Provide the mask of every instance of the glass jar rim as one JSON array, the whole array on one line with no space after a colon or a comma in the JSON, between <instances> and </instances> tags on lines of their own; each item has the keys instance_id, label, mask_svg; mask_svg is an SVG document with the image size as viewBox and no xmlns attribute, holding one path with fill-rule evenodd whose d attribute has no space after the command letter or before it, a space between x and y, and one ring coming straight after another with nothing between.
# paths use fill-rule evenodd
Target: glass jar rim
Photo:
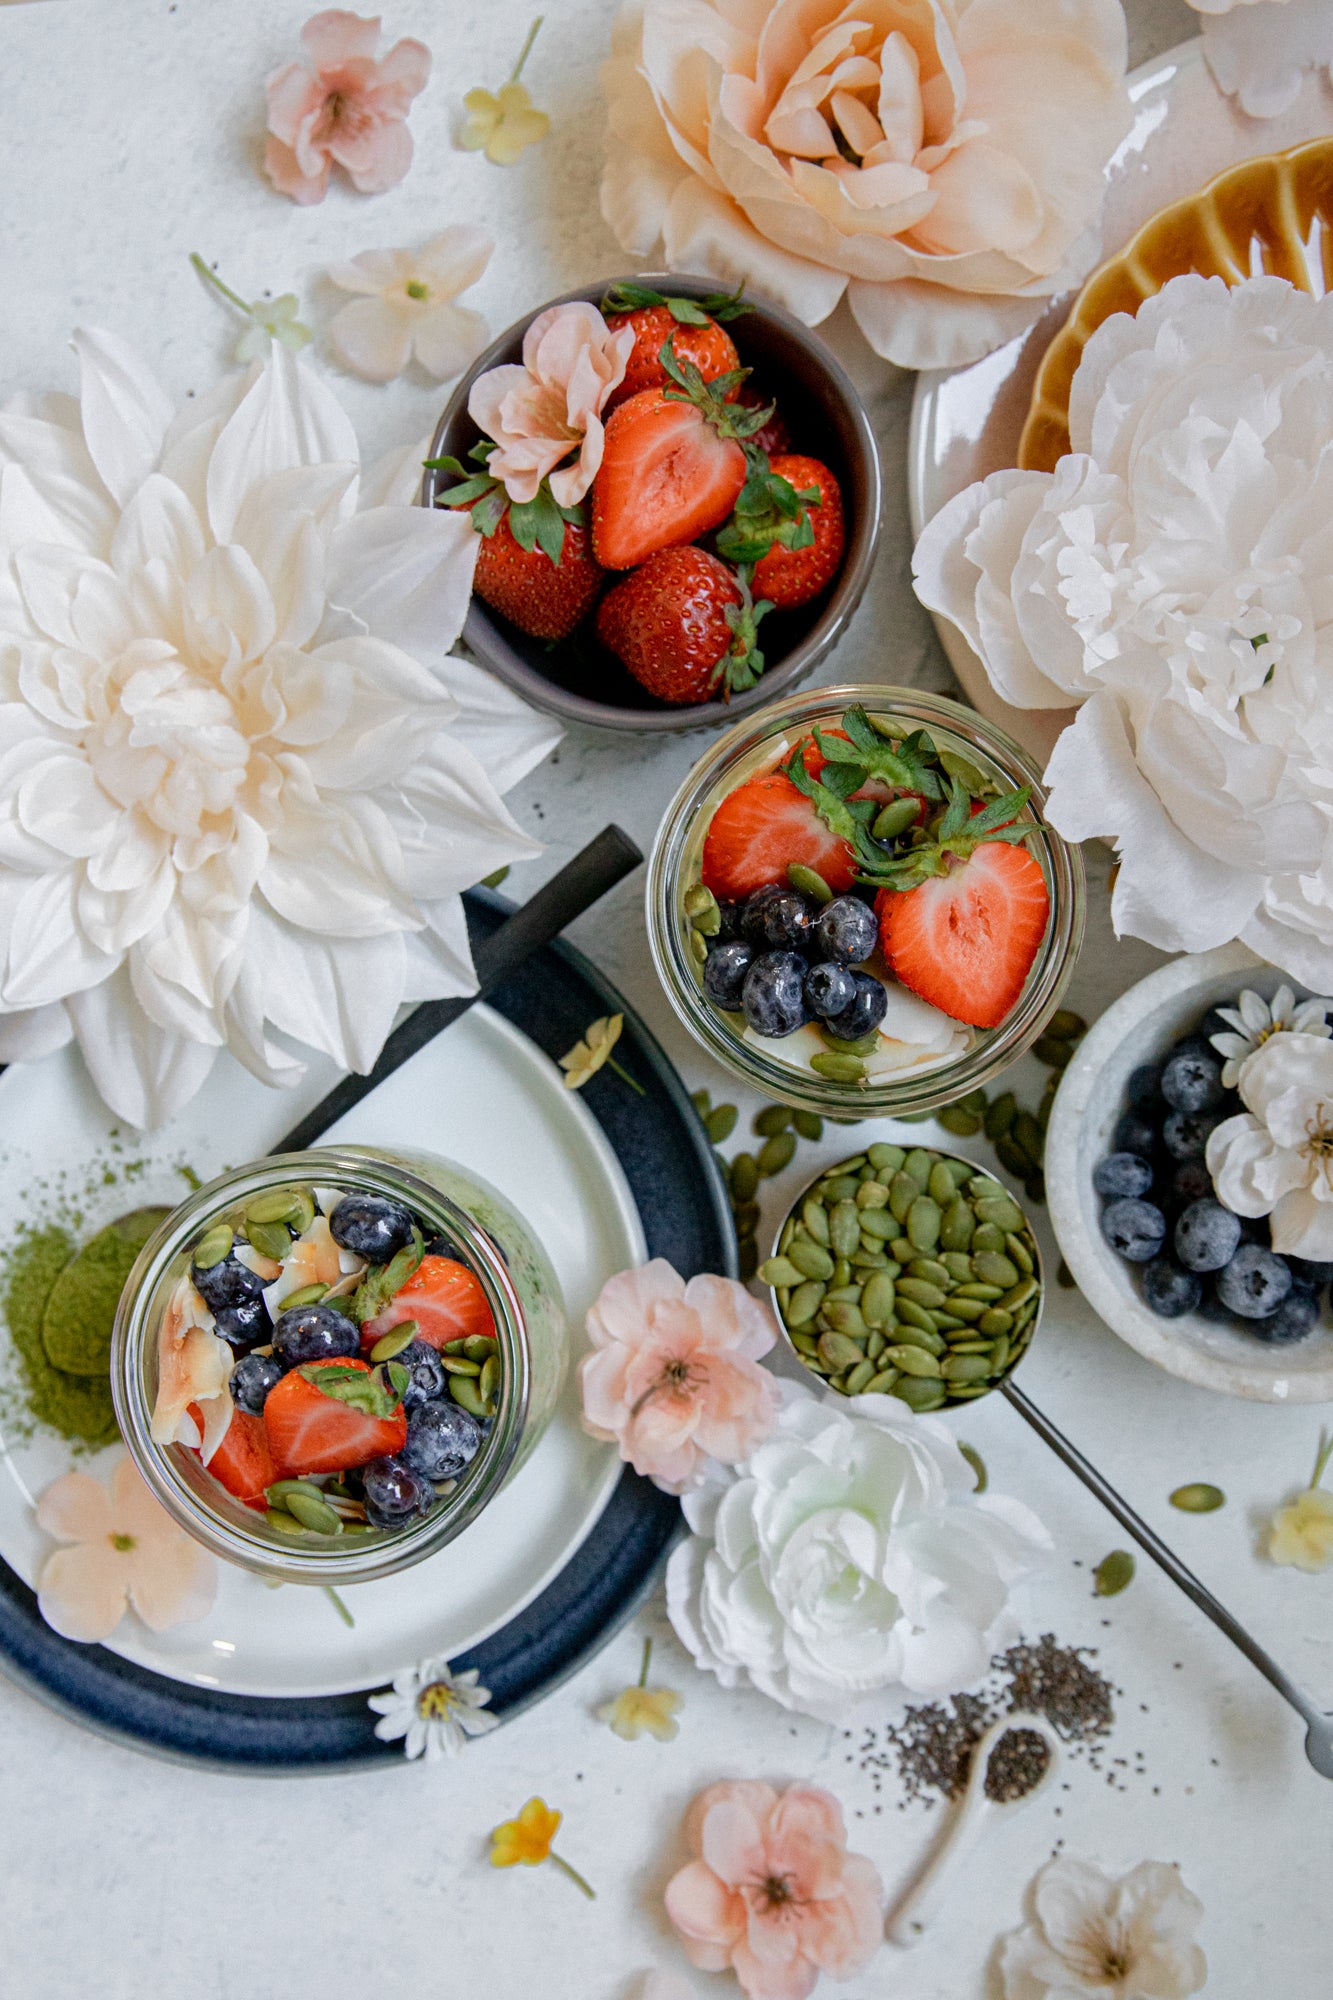
<instances>
[{"instance_id":1,"label":"glass jar rim","mask_svg":"<svg viewBox=\"0 0 1333 2000\"><path fill-rule=\"evenodd\" d=\"M488 1232L455 1202L423 1177L370 1147L346 1145L270 1156L223 1173L193 1192L166 1217L140 1252L121 1295L113 1332L111 1374L113 1400L123 1439L141 1476L176 1523L223 1560L275 1580L319 1584L370 1581L410 1566L453 1540L477 1516L505 1480L521 1440L529 1402L531 1371L526 1319L503 1253ZM259 1193L294 1181L382 1194L403 1201L429 1225L432 1234L448 1235L463 1249L490 1305L503 1362L500 1399L491 1430L454 1493L444 1497L430 1515L362 1542L360 1536L308 1548L266 1529L258 1512L235 1506L235 1521L207 1502L184 1475L176 1447L153 1442L145 1375L148 1342L155 1336L171 1266L215 1214ZM238 1518L249 1511L254 1525Z\"/></svg>"},{"instance_id":2,"label":"glass jar rim","mask_svg":"<svg viewBox=\"0 0 1333 2000\"><path fill-rule=\"evenodd\" d=\"M663 816L649 861L645 895L648 936L655 969L679 1018L705 1049L737 1079L776 1098L821 1115L853 1117L927 1114L982 1086L1031 1048L1056 1010L1073 969L1084 931L1084 869L1080 850L1063 839L1045 817L1046 794L1040 769L1027 751L997 725L951 698L907 687L879 684L821 686L782 697L739 722L719 738L688 774ZM955 1061L874 1084L840 1083L785 1065L742 1042L702 994L677 916L680 862L695 822L718 781L768 739L853 705L952 733L1019 785L1029 785L1050 888L1051 911L1045 936L1019 998L1004 1022Z\"/></svg>"}]
</instances>

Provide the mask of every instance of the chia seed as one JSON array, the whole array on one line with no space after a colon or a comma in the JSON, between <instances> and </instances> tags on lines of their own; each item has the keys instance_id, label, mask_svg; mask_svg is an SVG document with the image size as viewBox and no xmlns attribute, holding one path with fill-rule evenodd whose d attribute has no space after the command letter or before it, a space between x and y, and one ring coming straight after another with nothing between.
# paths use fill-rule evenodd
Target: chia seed
<instances>
[{"instance_id":1,"label":"chia seed","mask_svg":"<svg viewBox=\"0 0 1333 2000\"><path fill-rule=\"evenodd\" d=\"M994 1742L987 1760L984 1787L987 1797L997 1803L1007 1803L1024 1797L1031 1792L1046 1774L1051 1762L1051 1746L1038 1731L1020 1727L1007 1730Z\"/></svg>"}]
</instances>

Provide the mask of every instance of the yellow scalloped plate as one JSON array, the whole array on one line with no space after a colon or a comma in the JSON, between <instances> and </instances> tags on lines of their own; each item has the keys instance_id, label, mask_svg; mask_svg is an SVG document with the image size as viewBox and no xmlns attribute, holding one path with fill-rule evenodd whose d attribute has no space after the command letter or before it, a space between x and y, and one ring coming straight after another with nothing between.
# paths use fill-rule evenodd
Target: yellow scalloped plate
<instances>
[{"instance_id":1,"label":"yellow scalloped plate","mask_svg":"<svg viewBox=\"0 0 1333 2000\"><path fill-rule=\"evenodd\" d=\"M1088 338L1108 317L1121 311L1132 314L1174 276L1192 272L1223 277L1230 286L1264 273L1281 277L1316 297L1333 289L1333 137L1324 137L1283 152L1244 161L1220 173L1199 192L1166 207L1144 224L1124 249L1093 274L1075 302L1065 326L1048 348L1038 373L1017 460L1023 469L1050 471L1071 446L1068 422L1070 387Z\"/></svg>"}]
</instances>

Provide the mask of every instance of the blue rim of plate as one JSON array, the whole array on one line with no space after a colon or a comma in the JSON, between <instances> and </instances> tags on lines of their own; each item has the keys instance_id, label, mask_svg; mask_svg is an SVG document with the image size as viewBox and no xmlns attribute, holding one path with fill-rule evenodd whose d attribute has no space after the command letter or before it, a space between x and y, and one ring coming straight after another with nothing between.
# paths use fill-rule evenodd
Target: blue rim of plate
<instances>
[{"instance_id":1,"label":"blue rim of plate","mask_svg":"<svg viewBox=\"0 0 1333 2000\"><path fill-rule=\"evenodd\" d=\"M403 1759L401 1748L378 1741L366 1691L318 1698L227 1695L156 1674L97 1645L76 1645L53 1632L40 1617L34 1592L0 1559L0 1670L43 1702L100 1734L171 1760L238 1772L311 1774ZM639 1212L650 1256L667 1258L684 1277L705 1271L737 1275L737 1251L727 1193L715 1155L683 1084L654 1036L606 978L578 950L559 940L529 960L487 1003L554 1059L573 1045L596 1015L620 1012L625 1022L616 1057L646 1089L642 1098L604 1070L583 1088L583 1099L619 1160ZM650 1592L681 1529L680 1503L626 1468L594 1527L559 1574L515 1619L450 1664L475 1669L492 1694L491 1713L508 1720L555 1689L608 1642ZM495 929L513 905L490 892L473 891L464 899L474 944Z\"/></svg>"}]
</instances>

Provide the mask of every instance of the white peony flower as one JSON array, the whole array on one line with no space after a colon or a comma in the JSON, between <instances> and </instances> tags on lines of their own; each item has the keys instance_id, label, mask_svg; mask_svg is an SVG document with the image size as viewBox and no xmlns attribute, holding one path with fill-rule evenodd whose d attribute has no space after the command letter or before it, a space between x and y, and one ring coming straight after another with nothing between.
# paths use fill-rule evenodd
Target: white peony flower
<instances>
[{"instance_id":1,"label":"white peony flower","mask_svg":"<svg viewBox=\"0 0 1333 2000\"><path fill-rule=\"evenodd\" d=\"M1310 998L1297 1004L1292 989L1283 984L1269 1003L1251 989L1241 991L1235 1008L1217 1007L1216 1013L1229 1024L1229 1030L1210 1035L1211 1046L1225 1057L1221 1083L1228 1089L1235 1088L1245 1061L1276 1033L1298 1033L1326 1039L1333 1033L1325 1017L1333 1005L1333 999Z\"/></svg>"},{"instance_id":2,"label":"white peony flower","mask_svg":"<svg viewBox=\"0 0 1333 2000\"><path fill-rule=\"evenodd\" d=\"M468 663L445 657L464 618L478 542L463 518L406 504L401 459L360 512L357 439L339 403L285 348L176 413L137 355L114 335L78 333L82 394L0 412L0 1059L35 1058L76 1035L96 1086L116 1114L139 1126L168 1119L194 1094L223 1046L266 1082L293 1084L304 1072L293 1041L314 1046L348 1069L369 1069L402 1003L475 988L459 892L502 864L540 852L499 798L558 741L558 733Z\"/></svg>"},{"instance_id":3,"label":"white peony flower","mask_svg":"<svg viewBox=\"0 0 1333 2000\"><path fill-rule=\"evenodd\" d=\"M955 1691L977 1680L1008 1633L1008 1591L1049 1553L1051 1540L1031 1510L1004 1496L973 1497L976 1476L945 1427L888 1396L862 1396L844 1404L787 1383L777 1431L734 1471L715 1466L710 1483L682 1500L692 1535L671 1556L666 1584L671 1623L696 1660L729 1687L750 1683L786 1708L841 1722L870 1696L892 1688L933 1695Z\"/></svg>"},{"instance_id":4,"label":"white peony flower","mask_svg":"<svg viewBox=\"0 0 1333 2000\"><path fill-rule=\"evenodd\" d=\"M1242 110L1256 119L1281 115L1295 103L1308 71L1327 67L1333 72L1333 11L1326 0L1188 0L1203 17L1202 39L1205 56L1220 92L1236 96Z\"/></svg>"},{"instance_id":5,"label":"white peony flower","mask_svg":"<svg viewBox=\"0 0 1333 2000\"><path fill-rule=\"evenodd\" d=\"M1005 2000L1188 2000L1206 1983L1207 1961L1194 1939L1203 1916L1202 1902L1184 1886L1177 1866L1147 1860L1116 1880L1090 1862L1068 1855L1048 1863L1036 1877L1031 1894L1033 1919L1002 1942L999 1966Z\"/></svg>"},{"instance_id":6,"label":"white peony flower","mask_svg":"<svg viewBox=\"0 0 1333 2000\"><path fill-rule=\"evenodd\" d=\"M454 1674L445 1660L436 1657L397 1674L390 1690L369 1697L369 1707L383 1718L375 1725L375 1737L388 1742L402 1740L409 1761L424 1756L427 1764L461 1753L467 1738L485 1734L499 1726L499 1718L483 1712L492 1697L489 1689L479 1685L477 1669Z\"/></svg>"},{"instance_id":7,"label":"white peony flower","mask_svg":"<svg viewBox=\"0 0 1333 2000\"><path fill-rule=\"evenodd\" d=\"M438 381L449 380L467 368L487 341L488 325L480 312L454 303L458 294L475 284L485 271L494 248L493 240L476 226L456 225L446 228L417 249L370 250L329 268L328 276L337 287L357 295L336 313L330 325L330 342L339 361L357 375L374 382L386 382L400 375L412 359Z\"/></svg>"},{"instance_id":8,"label":"white peony flower","mask_svg":"<svg viewBox=\"0 0 1333 2000\"><path fill-rule=\"evenodd\" d=\"M1333 1261L1333 1043L1306 1034L1275 1034L1242 1065L1237 1086L1246 1110L1217 1126L1207 1139L1206 1162L1220 1202L1241 1216L1269 1216L1273 1251L1317 1261Z\"/></svg>"},{"instance_id":9,"label":"white peony flower","mask_svg":"<svg viewBox=\"0 0 1333 2000\"><path fill-rule=\"evenodd\" d=\"M924 529L914 557L918 596L957 625L980 655L999 694L1019 707L1079 706L1050 759L1048 818L1067 838L1112 837L1122 860L1112 906L1115 926L1169 951L1201 951L1239 937L1261 956L1314 990L1333 988L1333 601L1328 520L1333 493L1333 297L1316 301L1279 279L1257 278L1230 290L1220 279L1180 276L1132 317L1116 314L1089 339L1070 394L1071 451L1051 473L1002 471L960 493Z\"/></svg>"}]
</instances>

